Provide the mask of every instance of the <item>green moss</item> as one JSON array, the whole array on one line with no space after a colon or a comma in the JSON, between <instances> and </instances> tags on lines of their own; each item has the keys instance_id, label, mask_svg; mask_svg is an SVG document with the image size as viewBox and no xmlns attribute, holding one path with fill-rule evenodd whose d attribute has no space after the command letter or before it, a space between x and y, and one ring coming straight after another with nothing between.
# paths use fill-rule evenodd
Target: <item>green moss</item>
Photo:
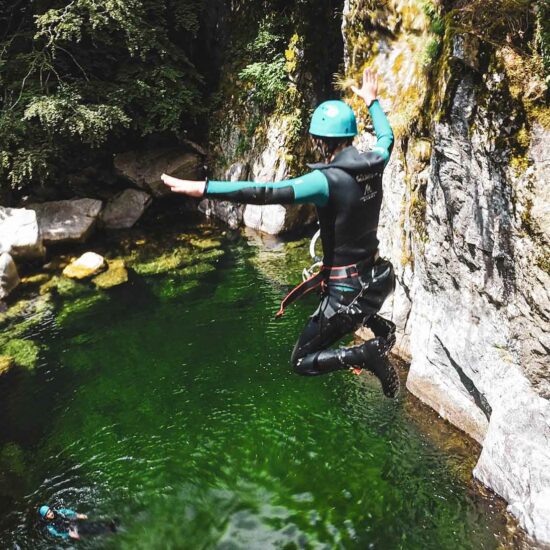
<instances>
[{"instance_id":1,"label":"green moss","mask_svg":"<svg viewBox=\"0 0 550 550\"><path fill-rule=\"evenodd\" d=\"M32 369L36 366L38 359L40 348L36 343L30 340L16 339L11 339L3 345L1 350L2 354L6 355L12 358L14 363L21 367Z\"/></svg>"},{"instance_id":2,"label":"green moss","mask_svg":"<svg viewBox=\"0 0 550 550\"><path fill-rule=\"evenodd\" d=\"M40 287L40 293L45 294L51 292L67 300L76 298L90 293L92 289L88 283L80 282L60 276L54 276L47 282Z\"/></svg>"},{"instance_id":3,"label":"green moss","mask_svg":"<svg viewBox=\"0 0 550 550\"><path fill-rule=\"evenodd\" d=\"M132 267L139 275L157 275L169 272L192 262L190 259L192 254L189 248L181 248L146 261L138 261L132 263Z\"/></svg>"},{"instance_id":4,"label":"green moss","mask_svg":"<svg viewBox=\"0 0 550 550\"><path fill-rule=\"evenodd\" d=\"M68 301L64 301L62 307L56 317L58 324L67 326L74 322L79 318L85 316L90 308L91 308L96 304L109 299L105 293L96 291L92 294Z\"/></svg>"},{"instance_id":5,"label":"green moss","mask_svg":"<svg viewBox=\"0 0 550 550\"><path fill-rule=\"evenodd\" d=\"M109 261L107 270L94 278L92 282L97 288L104 289L108 289L126 283L128 280L128 272L122 259Z\"/></svg>"},{"instance_id":6,"label":"green moss","mask_svg":"<svg viewBox=\"0 0 550 550\"><path fill-rule=\"evenodd\" d=\"M211 239L192 239L188 242L194 247L203 250L208 250L221 247L221 242L217 240Z\"/></svg>"}]
</instances>

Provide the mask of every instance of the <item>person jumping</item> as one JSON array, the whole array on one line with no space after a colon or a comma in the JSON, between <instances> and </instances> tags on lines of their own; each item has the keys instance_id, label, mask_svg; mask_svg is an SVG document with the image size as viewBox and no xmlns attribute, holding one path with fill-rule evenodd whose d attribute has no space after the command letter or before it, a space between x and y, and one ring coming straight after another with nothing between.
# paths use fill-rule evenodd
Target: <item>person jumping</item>
<instances>
[{"instance_id":1,"label":"person jumping","mask_svg":"<svg viewBox=\"0 0 550 550\"><path fill-rule=\"evenodd\" d=\"M297 374L313 376L344 369L357 373L366 368L378 377L385 395L394 398L400 393L398 373L386 358L395 341L395 325L377 314L386 298L393 292L395 284L394 270L390 262L379 257L377 231L382 199L382 174L392 152L394 138L390 125L377 99L379 77L372 69L364 69L362 88L352 86L354 93L365 101L372 120L377 140L371 151L362 154L351 143L358 132L355 114L345 102L338 100L327 101L318 106L313 114L309 130L316 148L324 162L308 165L312 171L300 177L267 184L245 181L183 180L164 174L160 178L174 192L192 196L254 204L278 204L311 203L317 207L323 250L323 266L319 272L294 289L283 301L278 315L282 314L285 307L313 289L321 288L320 304L307 323L292 352L291 363ZM360 345L335 349L329 348L346 335L354 332L362 323L370 328L376 337Z\"/></svg>"}]
</instances>

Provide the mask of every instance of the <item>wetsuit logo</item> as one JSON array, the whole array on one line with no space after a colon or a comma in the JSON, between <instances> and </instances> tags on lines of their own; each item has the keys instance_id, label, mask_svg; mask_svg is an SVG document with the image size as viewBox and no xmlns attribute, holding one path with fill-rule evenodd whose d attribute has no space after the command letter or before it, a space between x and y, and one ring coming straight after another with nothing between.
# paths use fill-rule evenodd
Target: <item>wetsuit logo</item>
<instances>
[{"instance_id":1,"label":"wetsuit logo","mask_svg":"<svg viewBox=\"0 0 550 550\"><path fill-rule=\"evenodd\" d=\"M356 176L356 180L359 184L364 185L364 190L363 195L360 201L365 202L374 198L377 194L377 190L375 190L370 182L372 180L379 180L381 173L370 173L360 174Z\"/></svg>"}]
</instances>

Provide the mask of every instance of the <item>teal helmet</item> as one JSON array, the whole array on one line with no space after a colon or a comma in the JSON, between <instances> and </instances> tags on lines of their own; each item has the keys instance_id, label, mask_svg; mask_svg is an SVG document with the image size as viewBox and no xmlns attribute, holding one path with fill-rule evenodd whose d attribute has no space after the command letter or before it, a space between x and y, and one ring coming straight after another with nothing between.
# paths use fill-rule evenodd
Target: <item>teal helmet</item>
<instances>
[{"instance_id":1,"label":"teal helmet","mask_svg":"<svg viewBox=\"0 0 550 550\"><path fill-rule=\"evenodd\" d=\"M39 512L41 517L45 519L46 515L50 509L50 507L46 505L44 505L40 507Z\"/></svg>"},{"instance_id":2,"label":"teal helmet","mask_svg":"<svg viewBox=\"0 0 550 550\"><path fill-rule=\"evenodd\" d=\"M315 109L310 124L309 133L321 137L350 138L358 134L355 115L351 107L341 100L330 100L322 103Z\"/></svg>"}]
</instances>

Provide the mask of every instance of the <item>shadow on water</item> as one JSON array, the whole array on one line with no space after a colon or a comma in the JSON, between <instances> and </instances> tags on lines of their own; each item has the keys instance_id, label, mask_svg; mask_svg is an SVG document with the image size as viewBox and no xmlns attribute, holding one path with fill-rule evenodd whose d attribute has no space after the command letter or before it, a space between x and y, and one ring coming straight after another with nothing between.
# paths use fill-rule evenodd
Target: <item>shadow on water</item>
<instances>
[{"instance_id":1,"label":"shadow on water","mask_svg":"<svg viewBox=\"0 0 550 550\"><path fill-rule=\"evenodd\" d=\"M502 515L493 501L473 493L462 469L452 466L472 450L461 447L442 449L410 415L409 396L394 402L384 398L375 380L367 375L357 377L341 373L312 379L293 376L287 363L292 344L314 303L304 301L288 311L280 322L272 318L281 297L281 283L272 283L273 256L262 259L258 251L241 240L225 241L225 255L216 260L216 269L200 275L193 284L173 274L139 277L82 308L63 302L54 318L41 329L42 361L35 373L16 379L1 406L2 463L10 467L0 480L0 547L5 548L52 548L52 541L46 538L37 524L35 508L43 502L72 507L95 518L122 517L123 530L119 535L80 541L80 548L221 548L405 548L497 548L511 545Z\"/></svg>"}]
</instances>

